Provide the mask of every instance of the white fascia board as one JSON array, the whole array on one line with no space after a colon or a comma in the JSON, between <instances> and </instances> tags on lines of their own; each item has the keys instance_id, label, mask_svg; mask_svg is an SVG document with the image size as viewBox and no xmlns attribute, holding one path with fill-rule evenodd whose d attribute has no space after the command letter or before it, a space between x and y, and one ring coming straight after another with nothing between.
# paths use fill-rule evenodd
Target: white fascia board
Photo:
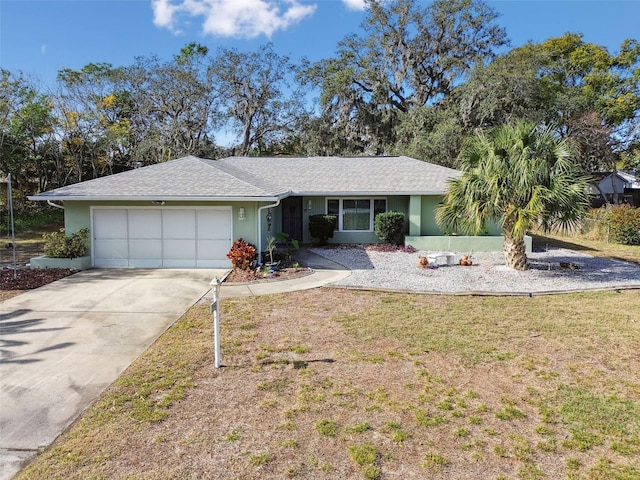
<instances>
[{"instance_id":1,"label":"white fascia board","mask_svg":"<svg viewBox=\"0 0 640 480\"><path fill-rule=\"evenodd\" d=\"M353 196L362 197L393 196L431 195L444 195L445 191L418 191L420 192L412 191L377 191L373 192L367 191L332 191L326 192L310 191L308 192L297 192L295 196L310 196L339 197Z\"/></svg>"},{"instance_id":2,"label":"white fascia board","mask_svg":"<svg viewBox=\"0 0 640 480\"><path fill-rule=\"evenodd\" d=\"M125 201L168 201L191 202L205 201L210 202L244 202L261 201L273 202L289 196L289 193L277 196L243 197L215 197L193 196L164 196L162 195L142 197L138 196L76 196L54 195L35 195L26 197L32 201L45 201L49 200L54 201Z\"/></svg>"}]
</instances>

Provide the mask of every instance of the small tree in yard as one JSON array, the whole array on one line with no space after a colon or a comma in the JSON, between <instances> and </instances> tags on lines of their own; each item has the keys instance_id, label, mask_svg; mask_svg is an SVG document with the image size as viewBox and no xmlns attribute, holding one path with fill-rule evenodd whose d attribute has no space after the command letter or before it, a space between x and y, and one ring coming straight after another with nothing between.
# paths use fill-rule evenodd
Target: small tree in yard
<instances>
[{"instance_id":1,"label":"small tree in yard","mask_svg":"<svg viewBox=\"0 0 640 480\"><path fill-rule=\"evenodd\" d=\"M374 223L375 233L382 243L390 243L398 245L402 243L403 238L404 220L405 216L401 212L390 211L388 212L380 213L375 216Z\"/></svg>"},{"instance_id":2,"label":"small tree in yard","mask_svg":"<svg viewBox=\"0 0 640 480\"><path fill-rule=\"evenodd\" d=\"M587 186L589 181L574 161L574 153L565 139L557 138L550 129L541 129L529 123L519 122L500 126L486 133L480 132L464 146L459 156L462 175L450 182L442 204L437 211L437 219L440 225L474 235L480 233L487 221L496 221L502 226L504 237L504 253L507 266L520 270L528 269L524 238L527 231L537 222L545 231L576 227L588 208Z\"/></svg>"}]
</instances>

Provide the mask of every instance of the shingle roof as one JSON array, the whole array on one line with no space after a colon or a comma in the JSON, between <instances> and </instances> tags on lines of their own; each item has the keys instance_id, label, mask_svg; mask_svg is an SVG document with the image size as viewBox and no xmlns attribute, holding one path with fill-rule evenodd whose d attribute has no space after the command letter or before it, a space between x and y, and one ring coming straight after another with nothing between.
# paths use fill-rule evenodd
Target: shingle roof
<instances>
[{"instance_id":1,"label":"shingle roof","mask_svg":"<svg viewBox=\"0 0 640 480\"><path fill-rule=\"evenodd\" d=\"M223 164L227 165L236 172L250 173L262 178L272 178L280 185L288 190L308 195L373 193L382 194L442 194L446 189L447 181L460 175L459 171L404 156L396 157L305 157L299 158L275 157L271 158L257 157L230 157L218 161Z\"/></svg>"},{"instance_id":2,"label":"shingle roof","mask_svg":"<svg viewBox=\"0 0 640 480\"><path fill-rule=\"evenodd\" d=\"M461 172L407 157L309 157L296 158L276 157L231 157L219 160L211 160L188 156L174 160L59 188L30 197L34 200L115 200L157 199L174 200L221 200L262 199L267 200L284 197L290 194L307 195L342 195L443 194L449 179L457 177Z\"/></svg>"},{"instance_id":3,"label":"shingle roof","mask_svg":"<svg viewBox=\"0 0 640 480\"><path fill-rule=\"evenodd\" d=\"M59 188L33 196L33 200L114 199L172 199L177 200L263 198L273 198L286 194L287 190L270 185L266 182L252 182L235 176L218 167L217 161L188 156L175 160L148 166Z\"/></svg>"}]
</instances>

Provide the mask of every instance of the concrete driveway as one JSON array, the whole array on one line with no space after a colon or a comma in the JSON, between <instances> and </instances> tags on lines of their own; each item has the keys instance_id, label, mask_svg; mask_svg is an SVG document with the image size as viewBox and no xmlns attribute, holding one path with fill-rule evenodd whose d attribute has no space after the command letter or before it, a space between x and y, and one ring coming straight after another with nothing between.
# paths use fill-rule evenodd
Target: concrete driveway
<instances>
[{"instance_id":1,"label":"concrete driveway","mask_svg":"<svg viewBox=\"0 0 640 480\"><path fill-rule=\"evenodd\" d=\"M208 292L210 279L223 276L224 270L100 270L85 271L0 303L0 480L10 479L32 458L55 439L136 358L191 306Z\"/></svg>"}]
</instances>

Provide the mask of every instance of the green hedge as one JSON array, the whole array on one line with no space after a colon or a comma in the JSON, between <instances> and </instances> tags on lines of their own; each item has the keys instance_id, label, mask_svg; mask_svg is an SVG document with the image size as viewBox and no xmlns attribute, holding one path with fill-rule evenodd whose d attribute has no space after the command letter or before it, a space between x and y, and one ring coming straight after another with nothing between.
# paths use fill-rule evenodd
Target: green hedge
<instances>
[{"instance_id":1,"label":"green hedge","mask_svg":"<svg viewBox=\"0 0 640 480\"><path fill-rule=\"evenodd\" d=\"M609 208L605 217L609 230L609 239L613 242L628 245L640 245L640 208L635 208L628 205L620 205Z\"/></svg>"},{"instance_id":2,"label":"green hedge","mask_svg":"<svg viewBox=\"0 0 640 480\"><path fill-rule=\"evenodd\" d=\"M404 221L405 217L403 213L392 211L376 214L374 221L375 233L381 242L399 245L403 243L403 237Z\"/></svg>"},{"instance_id":3,"label":"green hedge","mask_svg":"<svg viewBox=\"0 0 640 480\"><path fill-rule=\"evenodd\" d=\"M309 231L312 238L318 239L321 245L325 245L327 243L327 239L332 238L337 225L337 215L332 215L318 214L309 216Z\"/></svg>"},{"instance_id":4,"label":"green hedge","mask_svg":"<svg viewBox=\"0 0 640 480\"><path fill-rule=\"evenodd\" d=\"M85 228L78 231L67 237L63 227L57 232L42 234L45 241L44 250L45 255L52 258L77 258L86 256L88 249L89 230Z\"/></svg>"}]
</instances>

